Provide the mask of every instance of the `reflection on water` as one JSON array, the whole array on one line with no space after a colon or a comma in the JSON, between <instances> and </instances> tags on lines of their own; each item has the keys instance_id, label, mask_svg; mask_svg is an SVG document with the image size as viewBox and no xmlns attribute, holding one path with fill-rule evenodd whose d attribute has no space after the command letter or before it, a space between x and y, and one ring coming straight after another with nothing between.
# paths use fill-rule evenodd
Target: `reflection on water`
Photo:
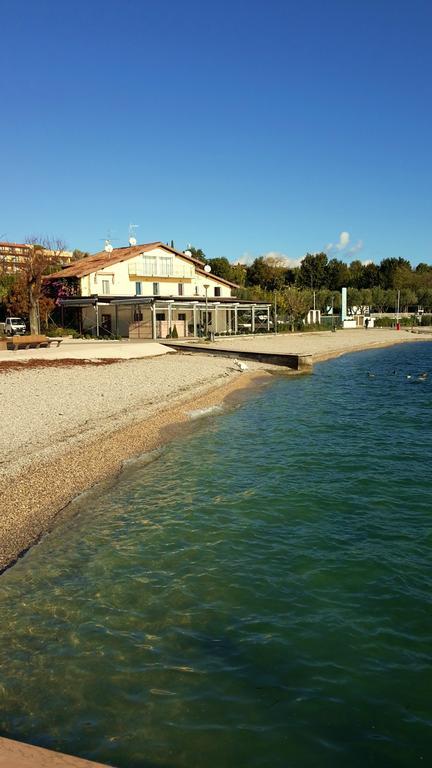
<instances>
[{"instance_id":1,"label":"reflection on water","mask_svg":"<svg viewBox=\"0 0 432 768\"><path fill-rule=\"evenodd\" d=\"M1 625L0 630L0 733L127 768L214 766L261 766L305 768L312 766L411 766L431 759L430 670L431 618L431 379L419 383L417 373L432 369L432 344L421 344L351 356L318 366L313 377L277 380L236 410L204 419L194 432L157 454L127 467L118 484L81 497L76 515L35 548L0 580Z\"/></svg>"}]
</instances>

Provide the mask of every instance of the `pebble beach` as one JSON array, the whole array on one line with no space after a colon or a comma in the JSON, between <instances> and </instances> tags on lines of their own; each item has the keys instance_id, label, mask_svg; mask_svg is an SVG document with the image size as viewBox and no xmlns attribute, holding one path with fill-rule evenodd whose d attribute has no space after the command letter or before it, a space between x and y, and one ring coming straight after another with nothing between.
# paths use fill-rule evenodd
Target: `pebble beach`
<instances>
[{"instance_id":1,"label":"pebble beach","mask_svg":"<svg viewBox=\"0 0 432 768\"><path fill-rule=\"evenodd\" d=\"M202 354L176 353L138 359L112 360L68 359L66 343L62 351L63 359L52 350L36 350L33 359L29 350L26 360L13 353L0 361L0 425L3 449L0 461L0 570L6 568L53 526L59 513L76 496L101 481L115 478L125 460L156 448L172 437L172 426L191 422L191 413L217 405L240 390L268 381L282 369L248 360L246 372L241 372L232 359ZM223 345L238 350L257 351L261 350L313 354L316 361L357 350L426 339L407 333L379 329L371 331L346 331L223 340Z\"/></svg>"}]
</instances>

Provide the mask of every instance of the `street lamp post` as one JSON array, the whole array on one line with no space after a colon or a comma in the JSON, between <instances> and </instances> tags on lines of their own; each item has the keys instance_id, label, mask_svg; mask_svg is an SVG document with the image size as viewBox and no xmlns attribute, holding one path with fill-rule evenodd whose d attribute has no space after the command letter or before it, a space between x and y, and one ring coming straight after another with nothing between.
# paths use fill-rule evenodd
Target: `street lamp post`
<instances>
[{"instance_id":1,"label":"street lamp post","mask_svg":"<svg viewBox=\"0 0 432 768\"><path fill-rule=\"evenodd\" d=\"M203 284L203 286L205 290L205 310L206 314L205 321L205 334L207 339L208 337L208 290L210 286L210 284L206 283L207 284ZM211 266L207 264L204 267L204 272L208 275L211 271Z\"/></svg>"},{"instance_id":2,"label":"street lamp post","mask_svg":"<svg viewBox=\"0 0 432 768\"><path fill-rule=\"evenodd\" d=\"M205 320L205 330L206 338L208 338L208 290L210 286L209 284L204 284L203 286L205 290L205 311L206 315Z\"/></svg>"}]
</instances>

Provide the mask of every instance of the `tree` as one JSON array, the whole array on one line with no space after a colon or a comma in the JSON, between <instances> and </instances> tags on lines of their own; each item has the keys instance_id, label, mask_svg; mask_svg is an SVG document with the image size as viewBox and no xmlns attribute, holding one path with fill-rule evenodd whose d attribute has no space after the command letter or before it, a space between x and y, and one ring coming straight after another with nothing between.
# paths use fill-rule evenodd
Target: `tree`
<instances>
[{"instance_id":1,"label":"tree","mask_svg":"<svg viewBox=\"0 0 432 768\"><path fill-rule=\"evenodd\" d=\"M28 302L28 314L31 334L38 334L40 330L40 301L42 297L43 276L56 269L61 264L61 255L65 249L65 244L60 239L40 238L31 237L25 240L31 246L29 252L20 270L20 287Z\"/></svg>"},{"instance_id":2,"label":"tree","mask_svg":"<svg viewBox=\"0 0 432 768\"><path fill-rule=\"evenodd\" d=\"M309 291L301 290L294 288L288 288L279 293L277 298L279 311L287 317L291 325L292 331L301 324L303 320L310 308L311 304L311 296Z\"/></svg>"},{"instance_id":3,"label":"tree","mask_svg":"<svg viewBox=\"0 0 432 768\"><path fill-rule=\"evenodd\" d=\"M432 311L432 288L425 288L417 290L417 299L420 306L426 311Z\"/></svg>"},{"instance_id":4,"label":"tree","mask_svg":"<svg viewBox=\"0 0 432 768\"><path fill-rule=\"evenodd\" d=\"M417 294L410 288L402 288L400 291L400 306L405 313L409 312L409 306L413 307L418 304Z\"/></svg>"},{"instance_id":5,"label":"tree","mask_svg":"<svg viewBox=\"0 0 432 768\"><path fill-rule=\"evenodd\" d=\"M267 257L259 256L246 270L246 286L259 286L265 290L270 291L279 290L283 287L285 278L285 271L281 261L274 257Z\"/></svg>"},{"instance_id":6,"label":"tree","mask_svg":"<svg viewBox=\"0 0 432 768\"><path fill-rule=\"evenodd\" d=\"M387 289L397 288L401 286L396 285L398 272L402 268L408 269L411 273L411 267L410 262L402 258L396 258L387 258L382 260L379 266L380 284L382 288Z\"/></svg>"},{"instance_id":7,"label":"tree","mask_svg":"<svg viewBox=\"0 0 432 768\"><path fill-rule=\"evenodd\" d=\"M187 250L191 253L192 257L205 263L206 263L207 260L205 254L202 249L193 247L194 246L189 246Z\"/></svg>"},{"instance_id":8,"label":"tree","mask_svg":"<svg viewBox=\"0 0 432 768\"><path fill-rule=\"evenodd\" d=\"M311 254L307 253L301 262L298 274L298 286L315 290L323 287L327 287L327 272L328 258L326 254L322 252L323 253Z\"/></svg>"},{"instance_id":9,"label":"tree","mask_svg":"<svg viewBox=\"0 0 432 768\"><path fill-rule=\"evenodd\" d=\"M244 286L246 279L246 266L242 264L231 264L232 276L232 282L240 286Z\"/></svg>"},{"instance_id":10,"label":"tree","mask_svg":"<svg viewBox=\"0 0 432 768\"><path fill-rule=\"evenodd\" d=\"M348 286L350 282L350 273L347 264L334 258L329 261L327 267L327 284L330 289L340 291L342 287Z\"/></svg>"},{"instance_id":11,"label":"tree","mask_svg":"<svg viewBox=\"0 0 432 768\"><path fill-rule=\"evenodd\" d=\"M233 282L233 268L227 258L223 257L218 257L207 260L207 264L210 265L212 274L228 281Z\"/></svg>"},{"instance_id":12,"label":"tree","mask_svg":"<svg viewBox=\"0 0 432 768\"><path fill-rule=\"evenodd\" d=\"M366 289L368 288L372 288L379 285L379 268L375 263L371 262L371 263L364 265L363 267L361 279L361 287Z\"/></svg>"},{"instance_id":13,"label":"tree","mask_svg":"<svg viewBox=\"0 0 432 768\"><path fill-rule=\"evenodd\" d=\"M375 311L382 313L384 312L384 308L386 304L386 292L380 287L378 286L373 288L371 292L372 300L372 305Z\"/></svg>"},{"instance_id":14,"label":"tree","mask_svg":"<svg viewBox=\"0 0 432 768\"><path fill-rule=\"evenodd\" d=\"M364 268L360 260L353 260L349 267L349 285L354 288L360 288L361 286L363 271Z\"/></svg>"}]
</instances>

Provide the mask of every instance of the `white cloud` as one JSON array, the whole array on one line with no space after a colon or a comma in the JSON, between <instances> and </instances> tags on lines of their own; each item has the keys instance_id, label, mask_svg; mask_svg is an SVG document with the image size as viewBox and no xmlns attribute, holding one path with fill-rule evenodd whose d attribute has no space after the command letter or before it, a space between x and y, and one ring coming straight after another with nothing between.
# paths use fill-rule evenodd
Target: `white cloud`
<instances>
[{"instance_id":1,"label":"white cloud","mask_svg":"<svg viewBox=\"0 0 432 768\"><path fill-rule=\"evenodd\" d=\"M353 255L357 253L363 249L363 245L364 245L362 240L358 240L351 248L346 251L346 255Z\"/></svg>"},{"instance_id":2,"label":"white cloud","mask_svg":"<svg viewBox=\"0 0 432 768\"><path fill-rule=\"evenodd\" d=\"M294 268L300 266L300 259L295 259L288 256L280 252L272 251L263 254L264 260L269 259L276 260L282 267L287 268Z\"/></svg>"},{"instance_id":3,"label":"white cloud","mask_svg":"<svg viewBox=\"0 0 432 768\"><path fill-rule=\"evenodd\" d=\"M341 231L338 242L334 243L328 243L324 250L329 255L334 255L338 253L341 253L346 256L353 255L357 253L363 249L363 241L359 240L354 244L349 247L351 241L350 237L350 233L346 231Z\"/></svg>"},{"instance_id":4,"label":"white cloud","mask_svg":"<svg viewBox=\"0 0 432 768\"><path fill-rule=\"evenodd\" d=\"M348 245L350 241L350 235L348 232L344 231L340 234L339 242L336 246L338 250L344 250Z\"/></svg>"},{"instance_id":5,"label":"white cloud","mask_svg":"<svg viewBox=\"0 0 432 768\"><path fill-rule=\"evenodd\" d=\"M281 266L285 268L294 268L300 266L301 259L294 259L281 252L273 251L269 251L258 255L266 259L276 260L279 264ZM244 252L240 258L235 263L248 266L258 257L248 252Z\"/></svg>"}]
</instances>

